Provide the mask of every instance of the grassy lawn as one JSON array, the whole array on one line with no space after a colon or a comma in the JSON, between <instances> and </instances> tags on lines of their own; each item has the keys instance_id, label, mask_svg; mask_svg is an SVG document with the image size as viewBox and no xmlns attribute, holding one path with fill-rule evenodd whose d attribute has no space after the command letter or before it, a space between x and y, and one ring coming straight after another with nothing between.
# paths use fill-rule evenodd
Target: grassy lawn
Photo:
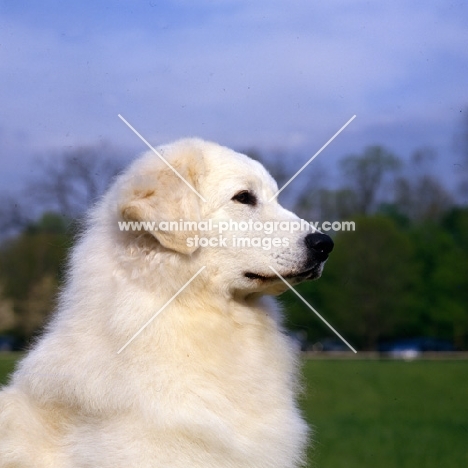
<instances>
[{"instance_id":1,"label":"grassy lawn","mask_svg":"<svg viewBox=\"0 0 468 468\"><path fill-rule=\"evenodd\" d=\"M318 361L310 360L305 363L304 373L306 378L307 390L303 405L307 419L316 427L315 448L309 455L317 467L349 468L360 467L399 468L468 467L468 361Z\"/></svg>"},{"instance_id":2,"label":"grassy lawn","mask_svg":"<svg viewBox=\"0 0 468 468\"><path fill-rule=\"evenodd\" d=\"M302 403L307 418L315 427L315 446L310 452L311 465L320 468L446 468L466 468L468 464L468 361L355 361L307 360L305 364L304 371L306 390ZM0 382L5 382L7 374L13 369L14 357L0 354Z\"/></svg>"}]
</instances>

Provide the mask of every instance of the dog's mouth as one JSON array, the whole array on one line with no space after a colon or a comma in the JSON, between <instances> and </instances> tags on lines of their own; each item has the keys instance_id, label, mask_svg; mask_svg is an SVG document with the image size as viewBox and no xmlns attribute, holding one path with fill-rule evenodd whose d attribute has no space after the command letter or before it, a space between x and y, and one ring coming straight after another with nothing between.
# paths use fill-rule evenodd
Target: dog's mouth
<instances>
[{"instance_id":1,"label":"dog's mouth","mask_svg":"<svg viewBox=\"0 0 468 468\"><path fill-rule=\"evenodd\" d=\"M285 279L301 279L299 280L315 279L320 276L320 267L313 267L298 273L294 272L286 275L281 275ZM264 282L279 280L281 279L276 275L267 275L251 272L244 273L244 277L252 280L256 280Z\"/></svg>"},{"instance_id":2,"label":"dog's mouth","mask_svg":"<svg viewBox=\"0 0 468 468\"><path fill-rule=\"evenodd\" d=\"M278 276L274 275L275 276L268 276L255 273L251 272L247 272L243 274L246 278L254 280L269 281L277 279L279 279Z\"/></svg>"}]
</instances>

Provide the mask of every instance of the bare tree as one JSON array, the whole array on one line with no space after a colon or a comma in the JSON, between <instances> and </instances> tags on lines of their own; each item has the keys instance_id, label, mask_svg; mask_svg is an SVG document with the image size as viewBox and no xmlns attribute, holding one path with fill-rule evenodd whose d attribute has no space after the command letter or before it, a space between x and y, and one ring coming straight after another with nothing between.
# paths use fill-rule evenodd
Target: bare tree
<instances>
[{"instance_id":1,"label":"bare tree","mask_svg":"<svg viewBox=\"0 0 468 468\"><path fill-rule=\"evenodd\" d=\"M19 302L18 306L19 312L17 315L19 316L18 324L21 334L25 336L31 336L42 327L53 310L58 286L56 280L52 274L45 274L38 279L31 287L25 299Z\"/></svg>"},{"instance_id":2,"label":"bare tree","mask_svg":"<svg viewBox=\"0 0 468 468\"><path fill-rule=\"evenodd\" d=\"M327 204L328 196L330 192L327 188L327 182L329 175L327 171L319 161L315 161L309 168L301 173L301 177L297 179L298 187L298 196L293 207L293 211L298 214L301 218L313 221L328 219L329 212L326 208Z\"/></svg>"},{"instance_id":3,"label":"bare tree","mask_svg":"<svg viewBox=\"0 0 468 468\"><path fill-rule=\"evenodd\" d=\"M4 193L0 195L2 202L0 205L0 240L12 234L14 234L22 230L27 225L28 221L23 204L18 197L12 196L14 195Z\"/></svg>"},{"instance_id":4,"label":"bare tree","mask_svg":"<svg viewBox=\"0 0 468 468\"><path fill-rule=\"evenodd\" d=\"M435 152L430 148L421 148L413 153L410 160L408 170L405 172L409 175L399 177L395 183L395 199L400 211L413 220L438 220L450 207L453 203L453 198L445 188L432 173L431 168L438 157Z\"/></svg>"},{"instance_id":5,"label":"bare tree","mask_svg":"<svg viewBox=\"0 0 468 468\"><path fill-rule=\"evenodd\" d=\"M317 219L333 221L334 220L342 220L351 218L356 212L356 206L357 204L355 195L353 191L345 188L346 189L329 190L331 189L321 189L318 194L315 203L317 203L320 215Z\"/></svg>"},{"instance_id":6,"label":"bare tree","mask_svg":"<svg viewBox=\"0 0 468 468\"><path fill-rule=\"evenodd\" d=\"M16 319L13 306L13 301L5 297L3 291L3 286L0 282L0 333L7 331L13 328L16 324Z\"/></svg>"},{"instance_id":7,"label":"bare tree","mask_svg":"<svg viewBox=\"0 0 468 468\"><path fill-rule=\"evenodd\" d=\"M351 155L344 158L341 163L342 170L346 180L345 185L354 192L356 199L356 212L362 214L369 214L375 206L378 199L379 192L383 185L385 177L400 167L400 160L387 150L380 146L370 146L365 149L363 155Z\"/></svg>"},{"instance_id":8,"label":"bare tree","mask_svg":"<svg viewBox=\"0 0 468 468\"><path fill-rule=\"evenodd\" d=\"M123 157L110 147L104 144L95 146L81 146L72 148L53 158L41 161L40 166L40 173L30 185L28 192L35 200L49 209L55 209L67 217L74 218L80 215L101 196L112 180L121 170L123 166Z\"/></svg>"}]
</instances>

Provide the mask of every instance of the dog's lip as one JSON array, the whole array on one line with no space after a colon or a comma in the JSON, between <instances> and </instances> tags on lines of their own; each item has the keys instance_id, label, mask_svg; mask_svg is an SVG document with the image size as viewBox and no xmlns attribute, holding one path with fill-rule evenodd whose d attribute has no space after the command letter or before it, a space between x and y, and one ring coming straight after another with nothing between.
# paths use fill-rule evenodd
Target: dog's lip
<instances>
[{"instance_id":1,"label":"dog's lip","mask_svg":"<svg viewBox=\"0 0 468 468\"><path fill-rule=\"evenodd\" d=\"M247 278L254 280L268 281L277 280L281 279L276 275L265 275L257 273L251 272L247 272L243 274ZM285 275L281 275L285 279L291 279L300 277L301 278L306 278L314 274L317 268L313 267L302 271L298 273L292 273Z\"/></svg>"},{"instance_id":2,"label":"dog's lip","mask_svg":"<svg viewBox=\"0 0 468 468\"><path fill-rule=\"evenodd\" d=\"M260 280L265 281L279 279L277 275L271 276L262 275L260 274L251 272L247 272L243 275L247 278L254 280Z\"/></svg>"}]
</instances>

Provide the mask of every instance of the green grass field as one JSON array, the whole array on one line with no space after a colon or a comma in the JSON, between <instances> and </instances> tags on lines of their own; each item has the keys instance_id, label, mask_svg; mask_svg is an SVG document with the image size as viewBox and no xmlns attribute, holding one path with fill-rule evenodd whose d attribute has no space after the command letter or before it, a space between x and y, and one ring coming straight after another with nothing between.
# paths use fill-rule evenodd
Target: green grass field
<instances>
[{"instance_id":1,"label":"green grass field","mask_svg":"<svg viewBox=\"0 0 468 468\"><path fill-rule=\"evenodd\" d=\"M445 468L468 467L468 361L374 361L370 360L352 361L320 361L308 360L304 369L307 391L303 404L307 419L316 429L314 449L309 454L317 467L350 468L376 467L381 468Z\"/></svg>"},{"instance_id":2,"label":"green grass field","mask_svg":"<svg viewBox=\"0 0 468 468\"><path fill-rule=\"evenodd\" d=\"M319 468L466 468L468 464L468 361L414 361L410 362L392 361L351 360L307 360L304 367L305 391L302 403L308 421L315 426L314 446L310 451L310 465ZM14 357L0 355L0 382L5 382L7 374L14 368Z\"/></svg>"}]
</instances>

